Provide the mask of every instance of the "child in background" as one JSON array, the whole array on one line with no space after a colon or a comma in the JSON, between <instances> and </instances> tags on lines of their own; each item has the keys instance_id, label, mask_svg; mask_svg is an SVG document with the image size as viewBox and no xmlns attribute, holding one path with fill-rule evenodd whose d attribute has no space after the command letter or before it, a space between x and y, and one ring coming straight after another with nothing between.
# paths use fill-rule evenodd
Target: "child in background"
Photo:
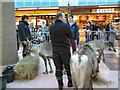
<instances>
[{"instance_id":1,"label":"child in background","mask_svg":"<svg viewBox=\"0 0 120 90\"><path fill-rule=\"evenodd\" d=\"M45 39L45 36L43 32L42 31L42 30L39 31L40 43L43 43Z\"/></svg>"}]
</instances>

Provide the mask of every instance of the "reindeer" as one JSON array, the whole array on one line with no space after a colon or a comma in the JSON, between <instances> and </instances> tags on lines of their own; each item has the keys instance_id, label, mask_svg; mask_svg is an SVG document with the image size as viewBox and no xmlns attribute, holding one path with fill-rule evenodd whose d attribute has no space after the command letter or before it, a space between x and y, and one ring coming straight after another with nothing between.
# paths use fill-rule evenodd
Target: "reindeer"
<instances>
[{"instance_id":1,"label":"reindeer","mask_svg":"<svg viewBox=\"0 0 120 90\"><path fill-rule=\"evenodd\" d=\"M86 44L82 46L78 51L79 52L76 52L72 55L70 63L71 73L72 77L73 87L75 90L77 90L79 86L82 90L86 89L84 90L88 89L86 90L91 90L93 89L92 82L93 77L95 77L97 73L98 64L97 60L97 56L93 49L92 48L89 44Z\"/></svg>"},{"instance_id":2,"label":"reindeer","mask_svg":"<svg viewBox=\"0 0 120 90\"><path fill-rule=\"evenodd\" d=\"M105 64L105 60L104 53L105 45L103 40L93 40L95 41L91 41L86 44L89 44L94 51L99 53L97 59L100 64L101 57L103 56L103 61Z\"/></svg>"},{"instance_id":3,"label":"reindeer","mask_svg":"<svg viewBox=\"0 0 120 90\"><path fill-rule=\"evenodd\" d=\"M33 45L30 50L32 53L43 58L45 65L45 70L46 68L45 72L42 73L44 74L48 74L47 63L47 59L50 67L50 71L48 72L52 73L53 72L52 67L50 61L51 58L52 60L52 45L50 44L40 44L38 45Z\"/></svg>"}]
</instances>

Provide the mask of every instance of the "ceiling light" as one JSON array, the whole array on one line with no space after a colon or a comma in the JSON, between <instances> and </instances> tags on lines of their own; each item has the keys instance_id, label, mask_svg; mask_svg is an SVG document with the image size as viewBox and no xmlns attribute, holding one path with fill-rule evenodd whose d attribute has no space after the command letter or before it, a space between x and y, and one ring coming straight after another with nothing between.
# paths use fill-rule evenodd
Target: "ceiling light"
<instances>
[{"instance_id":1,"label":"ceiling light","mask_svg":"<svg viewBox=\"0 0 120 90\"><path fill-rule=\"evenodd\" d=\"M59 7L40 7L37 9L59 9Z\"/></svg>"},{"instance_id":2,"label":"ceiling light","mask_svg":"<svg viewBox=\"0 0 120 90\"><path fill-rule=\"evenodd\" d=\"M97 6L100 7L118 7L118 5L112 5L108 6L102 5L104 6Z\"/></svg>"}]
</instances>

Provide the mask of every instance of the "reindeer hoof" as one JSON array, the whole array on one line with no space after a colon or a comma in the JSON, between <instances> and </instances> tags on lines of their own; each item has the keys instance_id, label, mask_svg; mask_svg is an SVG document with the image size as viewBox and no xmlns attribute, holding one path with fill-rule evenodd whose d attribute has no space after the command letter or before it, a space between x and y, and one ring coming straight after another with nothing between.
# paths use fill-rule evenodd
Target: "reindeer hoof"
<instances>
[{"instance_id":1,"label":"reindeer hoof","mask_svg":"<svg viewBox=\"0 0 120 90\"><path fill-rule=\"evenodd\" d=\"M53 73L52 69L50 72L49 70L49 73Z\"/></svg>"},{"instance_id":2,"label":"reindeer hoof","mask_svg":"<svg viewBox=\"0 0 120 90\"><path fill-rule=\"evenodd\" d=\"M98 59L97 62L100 63L100 59Z\"/></svg>"},{"instance_id":3,"label":"reindeer hoof","mask_svg":"<svg viewBox=\"0 0 120 90\"><path fill-rule=\"evenodd\" d=\"M105 59L104 58L103 63L105 63Z\"/></svg>"},{"instance_id":4,"label":"reindeer hoof","mask_svg":"<svg viewBox=\"0 0 120 90\"><path fill-rule=\"evenodd\" d=\"M46 71L44 72L42 73L44 74L48 74L48 72Z\"/></svg>"},{"instance_id":5,"label":"reindeer hoof","mask_svg":"<svg viewBox=\"0 0 120 90\"><path fill-rule=\"evenodd\" d=\"M96 71L96 73L99 73L100 72L98 68Z\"/></svg>"}]
</instances>

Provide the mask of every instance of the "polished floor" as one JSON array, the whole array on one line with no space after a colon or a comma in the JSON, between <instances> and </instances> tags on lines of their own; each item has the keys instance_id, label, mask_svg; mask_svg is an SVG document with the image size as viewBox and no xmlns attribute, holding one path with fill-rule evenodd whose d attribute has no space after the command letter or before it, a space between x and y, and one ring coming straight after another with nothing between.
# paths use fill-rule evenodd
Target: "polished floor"
<instances>
[{"instance_id":1,"label":"polished floor","mask_svg":"<svg viewBox=\"0 0 120 90\"><path fill-rule=\"evenodd\" d=\"M104 89L108 89L108 90L112 88L113 89L118 88L118 65L119 67L118 63L120 60L119 56L120 54L120 47L119 49L120 45L119 46L120 42L116 42L116 48L117 52L109 51L106 49L105 52L105 56L106 60L105 65L102 61L100 64L100 75L104 78L109 81L111 81L111 83L107 85L98 85L94 84L94 88L96 88L100 89L100 88ZM51 89L49 88L54 89L56 90L57 86L57 82L53 71L53 73L50 73L45 75L41 73L45 70L43 59L42 61L42 58L39 58L40 62L39 67L39 72L38 76L34 79L33 80L29 80L25 81L27 80L22 81L16 80L14 82L7 84L7 88L8 90L11 89L11 90L13 89L17 90L18 87L19 89L22 88L22 90L25 90L25 88L32 88L32 90L36 88L40 88L38 89L42 88L42 89L44 88ZM64 77L64 88L67 88L67 78L65 74ZM52 66L55 71L55 69L54 64L52 60L51 59ZM20 59L22 59L22 57L20 55L20 51L19 53Z\"/></svg>"}]
</instances>

